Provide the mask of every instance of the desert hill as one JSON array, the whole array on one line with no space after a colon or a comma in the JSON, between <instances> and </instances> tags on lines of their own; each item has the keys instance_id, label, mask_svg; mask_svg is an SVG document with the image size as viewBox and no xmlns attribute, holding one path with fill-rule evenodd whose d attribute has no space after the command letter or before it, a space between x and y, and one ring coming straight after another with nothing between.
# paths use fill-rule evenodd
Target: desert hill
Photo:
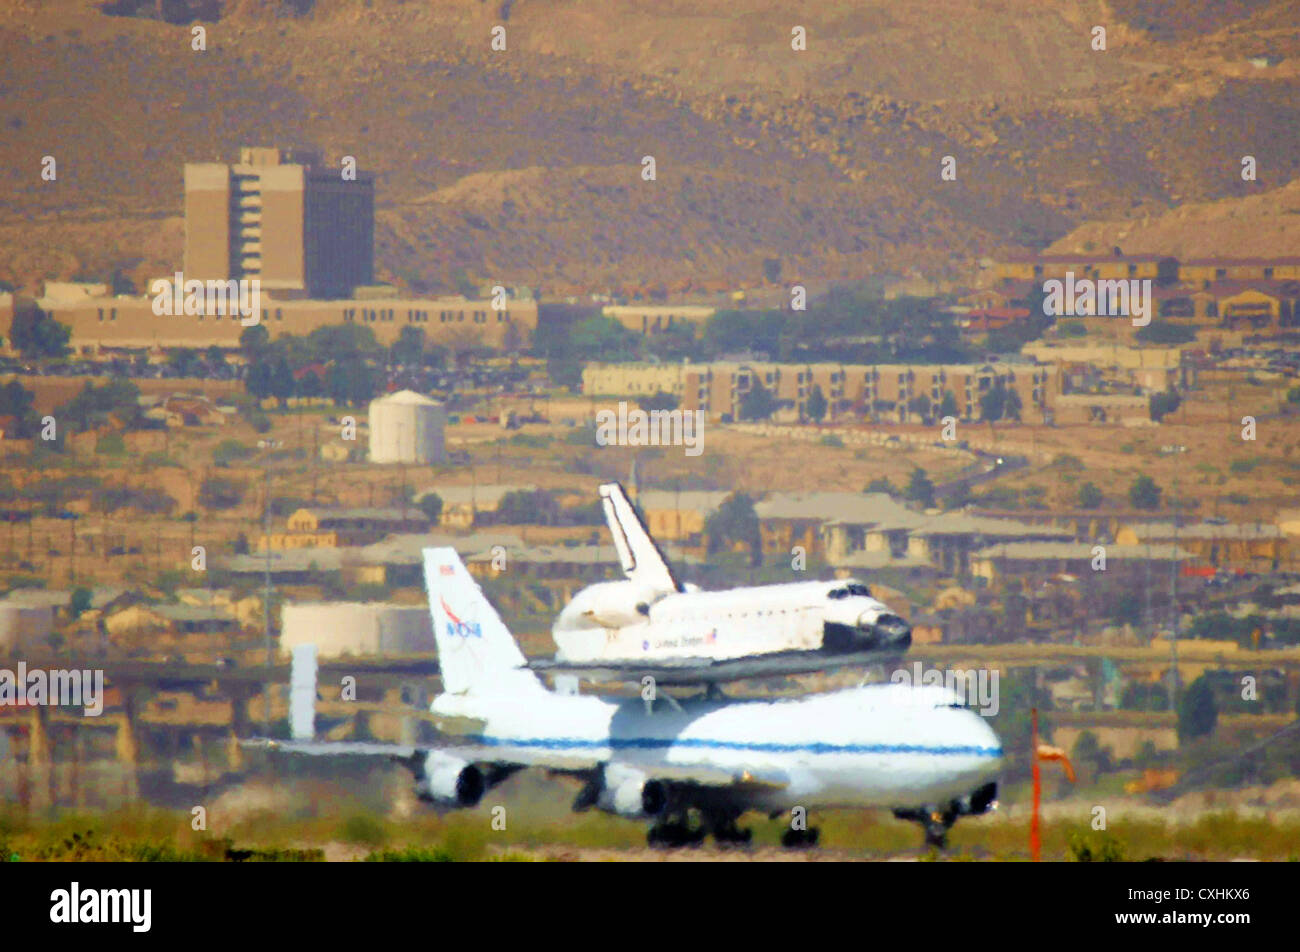
<instances>
[{"instance_id":1,"label":"desert hill","mask_svg":"<svg viewBox=\"0 0 1300 952\"><path fill-rule=\"evenodd\" d=\"M180 266L182 162L231 159L240 144L306 145L334 160L347 153L378 174L377 252L381 276L422 291L490 281L532 284L560 294L586 288L684 292L760 284L765 259L780 259L782 280L857 277L884 272L961 278L979 256L1049 244L1089 222L1181 221L1170 210L1266 195L1298 178L1300 23L1289 0L1084 2L1055 9L1029 0L916 0L907 4L833 1L797 10L773 0L520 0L493 3L474 0L144 0L10 0L0 8L0 161L12 185L0 199L0 277L31 288L43 278L126 269L139 279ZM1288 234L1264 230L1259 253L1288 253ZM1259 182L1242 183L1238 161L1247 152L1259 159ZM958 181L940 182L940 159L957 158ZM39 180L44 155L58 159L58 181ZM1108 50L1090 49L1090 29L1106 25ZM494 25L507 27L507 51L488 48ZM192 23L205 28L207 51L190 50ZM657 159L657 182L639 178L644 155ZM807 29L808 50L789 48L795 25ZM1247 62L1263 52L1276 57L1265 69Z\"/></svg>"}]
</instances>

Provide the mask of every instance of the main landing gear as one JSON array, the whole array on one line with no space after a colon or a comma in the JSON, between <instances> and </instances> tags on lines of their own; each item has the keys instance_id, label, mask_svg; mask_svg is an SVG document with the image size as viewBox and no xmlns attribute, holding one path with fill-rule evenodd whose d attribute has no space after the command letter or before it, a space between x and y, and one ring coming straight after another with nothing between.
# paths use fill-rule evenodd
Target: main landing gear
<instances>
[{"instance_id":1,"label":"main landing gear","mask_svg":"<svg viewBox=\"0 0 1300 952\"><path fill-rule=\"evenodd\" d=\"M792 827L782 832L781 843L785 849L805 849L814 847L819 843L820 830L816 827L806 827L802 829ZM769 818L774 819L784 814L781 810L770 814Z\"/></svg>"},{"instance_id":2,"label":"main landing gear","mask_svg":"<svg viewBox=\"0 0 1300 952\"><path fill-rule=\"evenodd\" d=\"M647 831L647 844L653 848L667 849L686 846L695 847L701 845L706 835L706 831L701 823L692 824L688 810L666 815Z\"/></svg>"},{"instance_id":3,"label":"main landing gear","mask_svg":"<svg viewBox=\"0 0 1300 952\"><path fill-rule=\"evenodd\" d=\"M699 847L710 834L719 847L744 847L752 841L752 831L738 827L739 811L707 811L695 817L695 811L685 810L664 815L662 819L649 829L647 836L648 845L656 848Z\"/></svg>"},{"instance_id":4,"label":"main landing gear","mask_svg":"<svg viewBox=\"0 0 1300 952\"><path fill-rule=\"evenodd\" d=\"M818 844L820 831L818 827L810 827L803 830L790 829L783 832L781 840L782 846L788 849L806 849L814 847Z\"/></svg>"}]
</instances>

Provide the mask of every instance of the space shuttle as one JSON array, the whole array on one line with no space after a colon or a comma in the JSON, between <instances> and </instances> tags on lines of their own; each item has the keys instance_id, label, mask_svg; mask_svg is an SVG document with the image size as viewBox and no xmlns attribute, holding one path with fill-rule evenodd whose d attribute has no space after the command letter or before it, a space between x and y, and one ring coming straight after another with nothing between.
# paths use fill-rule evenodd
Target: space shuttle
<instances>
[{"instance_id":1,"label":"space shuttle","mask_svg":"<svg viewBox=\"0 0 1300 952\"><path fill-rule=\"evenodd\" d=\"M665 683L696 683L807 672L854 663L874 663L905 651L911 642L911 626L856 579L786 583L708 591L679 581L619 483L599 486L603 508L625 578L597 583L580 590L558 616L551 632L558 649L555 659L530 663L536 669L608 680L648 674Z\"/></svg>"}]
</instances>

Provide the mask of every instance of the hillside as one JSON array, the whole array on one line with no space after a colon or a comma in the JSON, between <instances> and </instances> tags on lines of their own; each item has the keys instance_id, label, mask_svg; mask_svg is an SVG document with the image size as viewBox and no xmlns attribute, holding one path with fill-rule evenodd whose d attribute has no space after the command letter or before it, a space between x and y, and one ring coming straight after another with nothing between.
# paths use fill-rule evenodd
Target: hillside
<instances>
[{"instance_id":1,"label":"hillside","mask_svg":"<svg viewBox=\"0 0 1300 952\"><path fill-rule=\"evenodd\" d=\"M764 259L780 258L783 280L851 278L877 272L965 278L975 258L1011 248L1040 247L1091 221L1170 220L1169 211L1267 193L1297 179L1296 129L1300 127L1300 23L1288 1L1086 2L1054 10L1028 0L919 0L906 4L832 1L794 14L774 0L671 0L651 5L624 0L524 0L484 3L443 0L191 0L207 32L207 51L192 52L185 2L162 0L176 24L147 18L156 1L11 0L0 9L0 161L15 184L0 200L0 277L31 288L43 278L126 269L139 280L181 265L181 165L186 160L230 160L240 144L307 145L334 159L349 153L378 175L377 252L381 276L416 290L449 290L465 280L531 284L559 294L588 289L691 291L760 284ZM1241 183L1238 162L1247 151L1259 159L1260 182ZM1258 237L1259 253L1285 253L1289 234ZM37 174L44 154L58 158L59 181L43 184ZM958 181L939 181L939 160L950 153L958 160ZM1089 49L1089 29L1107 24L1108 51ZM507 52L489 50L489 29L507 26ZM807 28L808 50L790 50L791 27ZM1261 51L1283 59L1262 71L1245 61ZM639 178L643 155L656 157L658 181Z\"/></svg>"}]
</instances>

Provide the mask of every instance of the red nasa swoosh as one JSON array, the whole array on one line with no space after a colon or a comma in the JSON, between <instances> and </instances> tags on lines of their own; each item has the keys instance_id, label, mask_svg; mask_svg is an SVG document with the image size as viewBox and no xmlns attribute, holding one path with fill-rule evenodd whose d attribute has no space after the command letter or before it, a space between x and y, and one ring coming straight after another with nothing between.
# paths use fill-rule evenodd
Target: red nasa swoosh
<instances>
[{"instance_id":1,"label":"red nasa swoosh","mask_svg":"<svg viewBox=\"0 0 1300 952\"><path fill-rule=\"evenodd\" d=\"M442 608L451 619L453 623L459 627L462 623L460 619L455 615L441 596L439 596Z\"/></svg>"}]
</instances>

